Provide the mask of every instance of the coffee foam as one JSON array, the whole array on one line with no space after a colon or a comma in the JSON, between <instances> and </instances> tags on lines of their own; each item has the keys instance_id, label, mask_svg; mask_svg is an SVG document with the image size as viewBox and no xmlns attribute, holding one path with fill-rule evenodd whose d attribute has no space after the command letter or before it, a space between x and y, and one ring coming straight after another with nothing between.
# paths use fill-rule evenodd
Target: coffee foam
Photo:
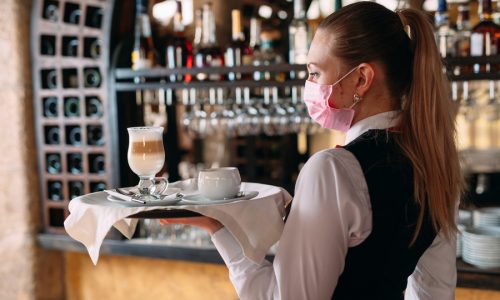
<instances>
[{"instance_id":1,"label":"coffee foam","mask_svg":"<svg viewBox=\"0 0 500 300\"><path fill-rule=\"evenodd\" d=\"M129 132L129 137L130 141L152 141L161 140L162 138L162 134L158 132L152 131L145 131L139 130L137 131L133 131Z\"/></svg>"}]
</instances>

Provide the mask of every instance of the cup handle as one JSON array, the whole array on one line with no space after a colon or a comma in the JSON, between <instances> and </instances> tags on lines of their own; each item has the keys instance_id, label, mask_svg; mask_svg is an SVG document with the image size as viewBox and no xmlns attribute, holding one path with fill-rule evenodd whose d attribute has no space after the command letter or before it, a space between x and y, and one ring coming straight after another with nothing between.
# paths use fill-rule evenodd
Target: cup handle
<instances>
[{"instance_id":1,"label":"cup handle","mask_svg":"<svg viewBox=\"0 0 500 300\"><path fill-rule=\"evenodd\" d=\"M152 189L151 190L151 194L156 195L161 195L168 187L169 183L167 179L163 177L156 177L152 179L153 185Z\"/></svg>"}]
</instances>

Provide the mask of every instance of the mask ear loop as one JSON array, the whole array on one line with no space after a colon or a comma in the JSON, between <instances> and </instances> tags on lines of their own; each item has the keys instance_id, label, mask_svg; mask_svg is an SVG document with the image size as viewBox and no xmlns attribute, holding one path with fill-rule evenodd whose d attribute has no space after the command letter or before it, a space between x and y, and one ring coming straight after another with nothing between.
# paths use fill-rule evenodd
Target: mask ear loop
<instances>
[{"instance_id":1,"label":"mask ear loop","mask_svg":"<svg viewBox=\"0 0 500 300\"><path fill-rule=\"evenodd\" d=\"M355 93L353 97L354 98L353 103L349 108L350 109L351 109L363 99L359 94Z\"/></svg>"}]
</instances>

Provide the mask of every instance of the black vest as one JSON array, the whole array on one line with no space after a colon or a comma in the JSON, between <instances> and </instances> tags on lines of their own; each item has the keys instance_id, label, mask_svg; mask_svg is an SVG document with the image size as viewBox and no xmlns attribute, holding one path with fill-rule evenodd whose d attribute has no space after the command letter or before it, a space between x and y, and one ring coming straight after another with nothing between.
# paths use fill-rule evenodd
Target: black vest
<instances>
[{"instance_id":1,"label":"black vest","mask_svg":"<svg viewBox=\"0 0 500 300\"><path fill-rule=\"evenodd\" d=\"M367 300L399 300L404 298L403 293L407 284L407 279L413 272L419 259L435 238L436 234L432 227L427 211L417 240L411 247L409 246L415 230L419 209L414 200L413 177L413 171L411 163L405 156L394 140L396 133L385 130L370 130L342 148L351 152L359 162L367 183L372 210L372 230L369 236L359 245L348 249L344 268L331 299L338 300Z\"/></svg>"}]
</instances>

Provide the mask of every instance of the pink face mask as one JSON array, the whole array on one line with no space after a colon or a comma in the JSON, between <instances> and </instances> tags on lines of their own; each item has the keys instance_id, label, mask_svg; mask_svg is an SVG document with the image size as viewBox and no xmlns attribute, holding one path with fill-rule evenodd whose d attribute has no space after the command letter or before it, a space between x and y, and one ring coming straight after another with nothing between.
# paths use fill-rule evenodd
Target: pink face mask
<instances>
[{"instance_id":1,"label":"pink face mask","mask_svg":"<svg viewBox=\"0 0 500 300\"><path fill-rule=\"evenodd\" d=\"M303 97L307 107L310 117L316 122L324 128L345 132L350 128L355 112L353 108L362 98L358 98L349 108L339 108L341 109L334 108L329 105L329 100L333 90L334 86L340 83L345 78L358 68L356 66L336 82L330 85L318 84L308 80L306 82ZM335 99L331 100L335 103Z\"/></svg>"}]
</instances>

